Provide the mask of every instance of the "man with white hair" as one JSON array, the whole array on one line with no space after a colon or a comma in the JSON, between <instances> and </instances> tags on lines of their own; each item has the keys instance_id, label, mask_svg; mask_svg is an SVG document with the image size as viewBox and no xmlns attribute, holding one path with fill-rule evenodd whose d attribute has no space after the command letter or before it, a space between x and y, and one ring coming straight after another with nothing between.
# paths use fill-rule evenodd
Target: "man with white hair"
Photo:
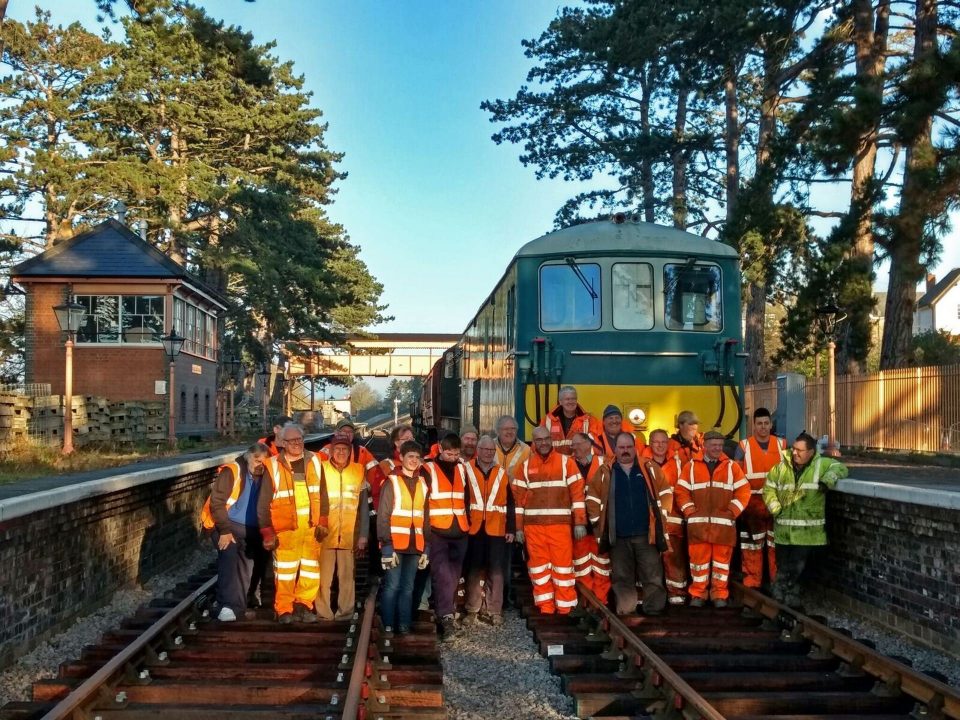
<instances>
[{"instance_id":1,"label":"man with white hair","mask_svg":"<svg viewBox=\"0 0 960 720\"><path fill-rule=\"evenodd\" d=\"M329 503L320 458L312 452L305 450L303 429L297 424L289 423L281 430L282 448L279 455L265 459L265 474L270 482L264 482L258 500L257 511L264 548L274 552L276 590L275 608L280 624L289 624L296 619L309 623L318 620L313 608L320 587L320 544L328 534Z\"/></svg>"},{"instance_id":2,"label":"man with white hair","mask_svg":"<svg viewBox=\"0 0 960 720\"><path fill-rule=\"evenodd\" d=\"M540 424L549 431L552 444L555 449L566 455L572 454L571 442L573 437L576 433L583 433L589 436L593 442L599 442L598 438L603 434L603 425L599 420L585 411L578 403L577 390L572 386L568 385L561 388L558 393L558 405L543 417Z\"/></svg>"}]
</instances>

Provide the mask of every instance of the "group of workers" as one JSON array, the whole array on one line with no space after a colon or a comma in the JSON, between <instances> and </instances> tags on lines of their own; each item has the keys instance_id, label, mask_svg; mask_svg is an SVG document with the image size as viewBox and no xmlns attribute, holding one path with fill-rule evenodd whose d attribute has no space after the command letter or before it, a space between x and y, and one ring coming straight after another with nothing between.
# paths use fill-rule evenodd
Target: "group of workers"
<instances>
[{"instance_id":1,"label":"group of workers","mask_svg":"<svg viewBox=\"0 0 960 720\"><path fill-rule=\"evenodd\" d=\"M667 604L726 607L733 551L739 540L744 585L758 588L767 581L775 598L791 605L798 603L799 578L813 549L825 544L825 491L848 473L840 461L818 454L815 439L802 432L789 448L773 434L770 413L762 407L754 412L752 434L737 445L733 458L724 453L725 436L713 430L701 435L696 414L685 410L677 416L677 431L653 430L647 439L624 420L620 407L609 405L598 420L579 405L575 387L561 387L557 405L532 432L532 447L518 439L518 423L512 416L501 416L492 435L482 435L472 426L444 436L426 454L408 425L391 432L393 455L379 462L355 440L353 424L342 420L328 446L316 454L303 448L303 429L290 421L220 471L204 516L219 550L219 620L234 621L256 600L266 553L273 552L276 591L274 605L280 623L349 617L353 613L355 558L368 554L384 577L379 602L385 632L408 633L428 585L442 640L455 636L462 627L484 622L501 625L515 547L521 547L533 589L533 601L542 614L568 614L578 605L577 581L605 604L612 588L616 612L660 614ZM458 619L456 603L460 581L465 581L463 612ZM335 572L339 588L334 608L330 590Z\"/></svg>"}]
</instances>

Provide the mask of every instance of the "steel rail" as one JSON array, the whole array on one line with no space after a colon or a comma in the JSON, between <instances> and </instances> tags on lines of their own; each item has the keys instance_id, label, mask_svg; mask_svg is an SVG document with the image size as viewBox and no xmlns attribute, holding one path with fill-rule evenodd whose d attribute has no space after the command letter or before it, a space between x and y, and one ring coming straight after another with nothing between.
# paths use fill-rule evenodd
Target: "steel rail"
<instances>
[{"instance_id":1,"label":"steel rail","mask_svg":"<svg viewBox=\"0 0 960 720\"><path fill-rule=\"evenodd\" d=\"M754 589L745 587L740 582L730 581L730 587L741 596L745 606L768 619L774 620L785 615L796 623L794 631L824 651L830 652L854 668L876 677L889 686L913 698L927 707L930 718L949 718L960 720L960 691L880 653L873 649L799 612L784 605Z\"/></svg>"},{"instance_id":2,"label":"steel rail","mask_svg":"<svg viewBox=\"0 0 960 720\"><path fill-rule=\"evenodd\" d=\"M74 717L75 712L84 711L86 706L101 699L101 691L134 662L140 660L139 656L150 649L151 643L173 626L180 617L193 608L198 599L210 591L218 583L215 575L207 581L154 623L141 635L60 701L43 716L41 720L61 720Z\"/></svg>"},{"instance_id":3,"label":"steel rail","mask_svg":"<svg viewBox=\"0 0 960 720\"><path fill-rule=\"evenodd\" d=\"M643 642L611 611L597 598L591 590L578 582L577 588L581 596L602 619L603 625L608 634L614 635L624 644L616 643L622 650L627 644L643 662L635 665L648 669L650 673L668 686L674 693L674 708L679 711L694 710L702 720L725 720L725 716L721 714L651 649Z\"/></svg>"},{"instance_id":4,"label":"steel rail","mask_svg":"<svg viewBox=\"0 0 960 720\"><path fill-rule=\"evenodd\" d=\"M356 648L354 653L350 679L341 716L342 720L358 720L365 687L367 687L367 677L368 659L373 622L376 611L376 599L380 579L376 578L371 581L371 586L363 608L363 615Z\"/></svg>"}]
</instances>

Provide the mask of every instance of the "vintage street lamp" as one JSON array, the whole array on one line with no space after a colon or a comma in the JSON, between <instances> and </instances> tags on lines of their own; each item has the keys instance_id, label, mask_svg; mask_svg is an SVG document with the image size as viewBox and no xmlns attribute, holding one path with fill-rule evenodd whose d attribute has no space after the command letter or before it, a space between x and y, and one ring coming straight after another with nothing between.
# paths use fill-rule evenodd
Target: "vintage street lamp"
<instances>
[{"instance_id":1,"label":"vintage street lamp","mask_svg":"<svg viewBox=\"0 0 960 720\"><path fill-rule=\"evenodd\" d=\"M846 314L841 314L841 310L831 301L819 307L816 312L821 329L827 341L828 357L828 448L836 442L836 402L835 341L837 325L847 318Z\"/></svg>"},{"instance_id":2,"label":"vintage street lamp","mask_svg":"<svg viewBox=\"0 0 960 720\"><path fill-rule=\"evenodd\" d=\"M168 444L172 447L176 447L175 416L175 360L182 348L185 339L177 334L175 329L171 328L169 335L163 336L161 340L169 362L168 395Z\"/></svg>"},{"instance_id":3,"label":"vintage street lamp","mask_svg":"<svg viewBox=\"0 0 960 720\"><path fill-rule=\"evenodd\" d=\"M74 339L83 321L85 310L83 305L72 300L60 305L53 307L59 327L66 334L65 351L65 379L62 454L67 455L73 452L72 394L73 374L73 355Z\"/></svg>"}]
</instances>

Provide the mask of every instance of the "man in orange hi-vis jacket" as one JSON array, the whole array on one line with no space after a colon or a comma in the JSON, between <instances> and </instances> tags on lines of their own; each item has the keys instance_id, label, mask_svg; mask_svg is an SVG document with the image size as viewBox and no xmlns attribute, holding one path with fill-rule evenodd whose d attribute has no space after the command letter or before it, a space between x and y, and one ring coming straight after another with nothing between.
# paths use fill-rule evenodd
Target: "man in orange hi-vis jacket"
<instances>
[{"instance_id":1,"label":"man in orange hi-vis jacket","mask_svg":"<svg viewBox=\"0 0 960 720\"><path fill-rule=\"evenodd\" d=\"M281 431L283 447L278 456L266 458L265 473L269 481L264 482L258 498L258 516L264 548L274 552L276 590L275 608L280 624L288 624L297 619L309 623L319 621L313 609L320 585L320 544L328 534L329 503L320 457L304 448L303 430L298 424L287 424Z\"/></svg>"},{"instance_id":2,"label":"man in orange hi-vis jacket","mask_svg":"<svg viewBox=\"0 0 960 720\"><path fill-rule=\"evenodd\" d=\"M740 466L723 453L724 434L711 430L704 437L704 452L702 458L695 458L684 465L675 489L675 501L686 518L689 556L692 580L689 591L691 607L703 607L708 596L719 609L728 605L728 579L732 554L737 539L736 519L743 511L750 499L750 486Z\"/></svg>"},{"instance_id":3,"label":"man in orange hi-vis jacket","mask_svg":"<svg viewBox=\"0 0 960 720\"><path fill-rule=\"evenodd\" d=\"M544 427L537 427L532 434L534 451L515 472L513 482L516 505L516 539L527 546L528 570L533 586L534 602L542 614L568 614L577 604L573 564L573 540L583 540L587 533L585 505L584 482L573 459L554 449L550 431Z\"/></svg>"},{"instance_id":4,"label":"man in orange hi-vis jacket","mask_svg":"<svg viewBox=\"0 0 960 720\"><path fill-rule=\"evenodd\" d=\"M785 440L772 435L772 419L769 409L759 407L753 413L753 434L739 443L736 454L736 459L744 471L751 488L750 501L738 520L744 586L757 588L763 584L765 557L770 584L776 579L776 560L774 530L774 520L763 500L763 491L768 472L782 462L782 454L786 447Z\"/></svg>"},{"instance_id":5,"label":"man in orange hi-vis jacket","mask_svg":"<svg viewBox=\"0 0 960 720\"><path fill-rule=\"evenodd\" d=\"M561 388L558 393L558 405L545 415L541 421L541 426L546 428L550 434L553 447L562 453L568 455L572 454L571 441L575 433L586 433L595 443L603 432L603 425L597 418L587 412L579 405L576 388L568 385Z\"/></svg>"}]
</instances>

